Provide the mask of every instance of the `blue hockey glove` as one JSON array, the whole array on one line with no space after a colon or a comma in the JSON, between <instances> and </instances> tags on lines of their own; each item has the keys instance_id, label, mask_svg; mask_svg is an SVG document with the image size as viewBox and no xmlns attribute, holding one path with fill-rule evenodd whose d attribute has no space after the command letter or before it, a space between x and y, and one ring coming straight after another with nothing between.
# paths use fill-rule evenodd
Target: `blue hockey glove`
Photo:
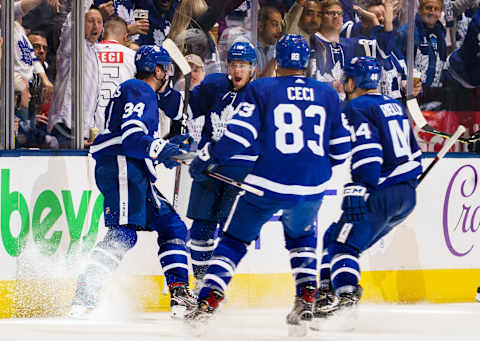
<instances>
[{"instance_id":1,"label":"blue hockey glove","mask_svg":"<svg viewBox=\"0 0 480 341\"><path fill-rule=\"evenodd\" d=\"M215 167L214 163L214 159L210 155L210 147L211 149L210 143L207 143L202 149L198 151L198 155L193 160L190 164L189 168L189 172L193 180L200 182L205 181L209 178L206 174L207 171L211 170Z\"/></svg>"},{"instance_id":2,"label":"blue hockey glove","mask_svg":"<svg viewBox=\"0 0 480 341\"><path fill-rule=\"evenodd\" d=\"M366 218L367 210L365 198L366 192L366 187L361 184L355 183L349 183L344 186L343 201L342 203L343 217L342 219L346 222L358 222L363 220Z\"/></svg>"},{"instance_id":3,"label":"blue hockey glove","mask_svg":"<svg viewBox=\"0 0 480 341\"><path fill-rule=\"evenodd\" d=\"M155 139L151 144L149 150L149 157L155 160L155 164L162 163L168 168L172 168L177 166L180 164L176 161L169 159L173 156L183 154L178 145L168 142L162 139Z\"/></svg>"},{"instance_id":4,"label":"blue hockey glove","mask_svg":"<svg viewBox=\"0 0 480 341\"><path fill-rule=\"evenodd\" d=\"M178 145L180 149L188 152L189 151L192 144L193 138L188 134L180 134L169 139L169 142L174 144Z\"/></svg>"}]
</instances>

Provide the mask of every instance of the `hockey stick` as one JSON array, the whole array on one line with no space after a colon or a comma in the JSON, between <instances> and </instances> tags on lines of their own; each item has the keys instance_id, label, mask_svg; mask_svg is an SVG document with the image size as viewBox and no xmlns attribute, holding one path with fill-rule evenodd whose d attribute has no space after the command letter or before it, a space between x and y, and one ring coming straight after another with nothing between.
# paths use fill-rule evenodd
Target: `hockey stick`
<instances>
[{"instance_id":1,"label":"hockey stick","mask_svg":"<svg viewBox=\"0 0 480 341\"><path fill-rule=\"evenodd\" d=\"M259 196L263 196L264 192L261 190L242 182L238 181L215 172L209 171L207 171L206 174L211 177L218 180L226 183L256 195ZM180 156L181 157L175 156L172 159L184 165L185 165L189 166L190 164L184 157Z\"/></svg>"},{"instance_id":2,"label":"hockey stick","mask_svg":"<svg viewBox=\"0 0 480 341\"><path fill-rule=\"evenodd\" d=\"M162 44L163 48L168 51L169 54L172 59L177 65L184 76L185 80L185 89L183 103L182 118L181 125L180 134L185 134L187 130L186 124L188 117L188 113L189 91L191 80L191 68L187 61L181 52L175 44L171 39L167 38ZM182 166L176 168L174 189L173 202L173 206L178 210L178 203L179 197L181 176Z\"/></svg>"},{"instance_id":3,"label":"hockey stick","mask_svg":"<svg viewBox=\"0 0 480 341\"><path fill-rule=\"evenodd\" d=\"M421 175L418 180L418 182L417 187L421 183L426 176L432 169L445 155L455 142L458 140L459 136L465 132L465 128L463 125L459 125L457 129L453 135L447 140L432 162L431 162L427 168Z\"/></svg>"},{"instance_id":4,"label":"hockey stick","mask_svg":"<svg viewBox=\"0 0 480 341\"><path fill-rule=\"evenodd\" d=\"M424 132L448 138L452 137L454 135L439 130L434 128L430 126L426 120L423 115L416 99L414 96L409 96L406 102L407 107L411 117L417 126ZM470 139L459 137L458 136L457 140L462 143L466 144L477 141L479 139Z\"/></svg>"}]
</instances>

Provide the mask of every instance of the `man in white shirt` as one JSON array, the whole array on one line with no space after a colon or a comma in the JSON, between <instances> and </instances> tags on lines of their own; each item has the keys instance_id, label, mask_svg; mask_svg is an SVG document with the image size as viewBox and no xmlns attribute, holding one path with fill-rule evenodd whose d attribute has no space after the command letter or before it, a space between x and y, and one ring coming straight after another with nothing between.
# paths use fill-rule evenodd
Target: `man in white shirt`
<instances>
[{"instance_id":1,"label":"man in white shirt","mask_svg":"<svg viewBox=\"0 0 480 341\"><path fill-rule=\"evenodd\" d=\"M136 72L135 61L135 51L126 47L125 44L127 37L128 31L126 22L118 16L114 16L106 21L104 27L104 39L99 44L98 56L102 66L102 81L100 91L99 101L95 115L95 126L101 133L105 128L105 109L110 99L119 85L125 81L134 78Z\"/></svg>"},{"instance_id":2,"label":"man in white shirt","mask_svg":"<svg viewBox=\"0 0 480 341\"><path fill-rule=\"evenodd\" d=\"M72 22L71 13L69 13L63 26L60 41L60 45L57 51L57 71L55 84L56 88L52 102L49 117L49 131L52 135L56 136L61 148L70 148L72 137L71 133L72 123L72 116L71 103L72 99L71 78L71 70L72 50L71 46L72 34ZM85 4L85 47L84 51L83 98L84 103L83 122L83 136L85 141L84 145L86 149L92 143L87 140L89 135L89 129L94 127L94 117L96 110L100 91L101 77L101 64L97 56L98 41L103 29L103 21L102 16L99 10L91 6L93 0L87 0Z\"/></svg>"}]
</instances>

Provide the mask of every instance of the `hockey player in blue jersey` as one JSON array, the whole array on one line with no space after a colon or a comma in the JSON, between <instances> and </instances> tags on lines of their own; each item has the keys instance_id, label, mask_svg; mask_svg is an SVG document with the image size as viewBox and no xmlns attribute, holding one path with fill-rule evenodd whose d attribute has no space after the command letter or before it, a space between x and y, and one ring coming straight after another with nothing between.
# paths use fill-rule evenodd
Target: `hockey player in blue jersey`
<instances>
[{"instance_id":1,"label":"hockey player in blue jersey","mask_svg":"<svg viewBox=\"0 0 480 341\"><path fill-rule=\"evenodd\" d=\"M170 168L178 164L169 158L181 154L178 143L185 139L185 136L174 138L169 142L158 137L159 118L156 92L165 87L167 70L173 66L167 51L160 47L144 44L135 55L136 77L121 84L106 107L106 130L96 138L90 149L93 157L96 161L95 172L96 183L104 197L104 213L105 225L108 230L103 240L96 245L91 254L87 268L79 277L70 317L79 317L95 308L105 278L116 269L129 249L133 248L137 240L137 231L154 231L158 232L159 259L170 290L172 313L175 317L193 305L194 299L188 288L188 265L185 241L187 230L184 223L154 185L156 178L155 165L161 163Z\"/></svg>"},{"instance_id":2,"label":"hockey player in blue jersey","mask_svg":"<svg viewBox=\"0 0 480 341\"><path fill-rule=\"evenodd\" d=\"M205 122L202 132L202 137L198 147L201 149L206 143L219 140L224 133L227 122L232 118L234 109L239 102L245 87L254 77L256 64L256 53L253 45L247 42L241 41L233 43L227 54L228 74L217 73L209 75L196 87L190 93L189 105L194 118L205 115ZM219 233L225 221L239 189L211 178L205 178L200 181L194 179L192 184L187 213L187 217L193 220L190 230L191 243L190 247L193 270L196 279L201 281L214 248L215 236L218 223L220 226ZM249 148L221 164L216 171L221 174L240 181L249 173L255 161L258 157L258 152L253 148ZM164 95L160 95L160 108L165 111L181 113L180 107L182 100L180 93L174 90L167 90ZM178 115L172 119L179 119L182 115Z\"/></svg>"},{"instance_id":3,"label":"hockey player in blue jersey","mask_svg":"<svg viewBox=\"0 0 480 341\"><path fill-rule=\"evenodd\" d=\"M222 138L214 144L207 144L190 164L190 173L194 179L204 179L204 172L212 165L221 163L251 146L258 146L259 156L251 173L245 178L245 182L261 189L265 192L264 198L249 194L239 195L234 204L220 241L214 252L199 292L197 309L187 315L187 319L197 320L207 317L216 310L239 263L246 253L248 245L259 236L262 226L279 210L284 210L281 219L284 230L286 248L290 254L290 263L296 286L296 297L293 309L287 318L287 324L295 326L312 319L312 304L317 290L316 270L317 266L316 253L317 240L314 225L327 183L331 176L333 166L344 162L350 154L350 136L342 123L339 98L334 89L328 85L304 76L310 50L304 38L298 35L284 35L276 45L277 77L256 80L246 87L245 99L239 105Z\"/></svg>"},{"instance_id":4,"label":"hockey player in blue jersey","mask_svg":"<svg viewBox=\"0 0 480 341\"><path fill-rule=\"evenodd\" d=\"M339 308L356 304L361 297L359 255L370 247L408 217L415 207L417 177L423 172L420 160L421 155L404 108L400 102L376 92L381 72L381 68L377 61L370 57L359 57L351 60L344 69L346 79L344 86L350 100L343 109L350 126L352 145L351 176L352 182L344 186L342 207L343 213L338 222L332 224L327 230L323 238L323 249L319 293L314 309L315 317L327 317Z\"/></svg>"}]
</instances>

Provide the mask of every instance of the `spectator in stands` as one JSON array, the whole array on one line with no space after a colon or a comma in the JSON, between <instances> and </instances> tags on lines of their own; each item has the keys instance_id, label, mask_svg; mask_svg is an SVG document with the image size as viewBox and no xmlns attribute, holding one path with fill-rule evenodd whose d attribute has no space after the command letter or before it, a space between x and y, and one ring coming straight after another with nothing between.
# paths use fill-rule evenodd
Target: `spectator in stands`
<instances>
[{"instance_id":1,"label":"spectator in stands","mask_svg":"<svg viewBox=\"0 0 480 341\"><path fill-rule=\"evenodd\" d=\"M271 6L262 6L258 12L258 21L257 30L258 44L256 48L257 56L257 78L268 77L273 77L275 70L275 63L274 56L276 43L281 36L282 32L282 23L283 19L279 10Z\"/></svg>"},{"instance_id":2,"label":"spectator in stands","mask_svg":"<svg viewBox=\"0 0 480 341\"><path fill-rule=\"evenodd\" d=\"M52 101L49 118L49 130L52 135L56 136L59 143L62 148L67 148L71 147L71 142L72 114L71 110L72 98L71 81L72 73L71 66L72 50L71 45L72 23L71 12L67 17L62 30L61 40L59 48L57 52L57 61L56 90ZM100 11L96 8L91 6L93 0L87 0L85 4L85 34L84 57L84 84L83 103L84 107L82 132L86 148L91 144L88 141L89 129L94 127L94 116L99 98L101 79L101 65L96 53L98 46L97 42L103 30L103 20Z\"/></svg>"},{"instance_id":3,"label":"spectator in stands","mask_svg":"<svg viewBox=\"0 0 480 341\"><path fill-rule=\"evenodd\" d=\"M134 78L136 72L135 61L135 51L125 46L128 30L126 22L118 16L112 16L104 24L104 38L98 45L98 52L99 59L102 65L102 81L100 91L99 101L95 115L95 126L101 133L105 128L105 109L109 101L120 84L130 79Z\"/></svg>"},{"instance_id":4,"label":"spectator in stands","mask_svg":"<svg viewBox=\"0 0 480 341\"><path fill-rule=\"evenodd\" d=\"M46 132L48 123L48 113L51 100L51 96L46 96L44 93L34 92L29 107L29 117L33 125L37 126ZM46 59L49 47L45 34L41 31L34 31L28 34L28 38L34 50L35 54L47 75L49 75L49 68ZM51 81L50 77L47 78Z\"/></svg>"},{"instance_id":5,"label":"spectator in stands","mask_svg":"<svg viewBox=\"0 0 480 341\"><path fill-rule=\"evenodd\" d=\"M193 54L190 54L184 57L188 62L192 70L191 75L191 81L189 90L191 90L196 86L202 82L206 75L204 63L201 58L197 55ZM176 90L183 91L185 86L184 83L184 78L180 78L176 83L174 87Z\"/></svg>"},{"instance_id":6,"label":"spectator in stands","mask_svg":"<svg viewBox=\"0 0 480 341\"><path fill-rule=\"evenodd\" d=\"M136 42L141 46L144 45L156 45L160 46L169 33L176 9L179 3L179 0L135 0L135 9L142 9L148 11L149 28L147 34L140 34Z\"/></svg>"},{"instance_id":7,"label":"spectator in stands","mask_svg":"<svg viewBox=\"0 0 480 341\"><path fill-rule=\"evenodd\" d=\"M345 97L343 89L343 68L346 62L357 56L362 56L378 54L380 50L384 51L387 55L390 51L390 42L393 36L392 29L392 25L376 26L372 33L370 39L348 38L339 37L343 27L343 9L341 3L337 0L324 0L320 3L322 16L321 21L320 30L311 37L311 59L308 74L318 80L328 82L336 89L342 99Z\"/></svg>"},{"instance_id":8,"label":"spectator in stands","mask_svg":"<svg viewBox=\"0 0 480 341\"><path fill-rule=\"evenodd\" d=\"M445 28L439 20L442 14L443 4L443 0L420 0L415 20L414 47L414 63L413 67L421 73L421 80L423 87L442 87L443 80L442 75L447 56L446 35ZM408 24L405 24L398 30L395 44L399 47L405 56L407 52L408 28Z\"/></svg>"},{"instance_id":9,"label":"spectator in stands","mask_svg":"<svg viewBox=\"0 0 480 341\"><path fill-rule=\"evenodd\" d=\"M312 35L319 30L321 19L321 9L319 0L297 0L290 9L285 18L286 33L291 34L297 34L301 35L309 42Z\"/></svg>"}]
</instances>

